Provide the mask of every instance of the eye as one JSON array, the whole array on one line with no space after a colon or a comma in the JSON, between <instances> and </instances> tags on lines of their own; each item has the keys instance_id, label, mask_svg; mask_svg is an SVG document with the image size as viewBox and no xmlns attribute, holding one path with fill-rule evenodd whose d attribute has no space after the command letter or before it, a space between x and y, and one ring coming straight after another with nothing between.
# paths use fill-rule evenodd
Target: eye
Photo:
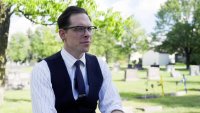
<instances>
[{"instance_id":1,"label":"eye","mask_svg":"<svg viewBox=\"0 0 200 113\"><path fill-rule=\"evenodd\" d=\"M74 30L79 31L84 31L85 29L85 27L81 26L77 26L77 28L76 26Z\"/></svg>"},{"instance_id":2,"label":"eye","mask_svg":"<svg viewBox=\"0 0 200 113\"><path fill-rule=\"evenodd\" d=\"M87 27L88 32L89 31L92 31L93 28L91 27Z\"/></svg>"},{"instance_id":3,"label":"eye","mask_svg":"<svg viewBox=\"0 0 200 113\"><path fill-rule=\"evenodd\" d=\"M91 26L87 27L87 30L90 31L97 29L95 26Z\"/></svg>"}]
</instances>

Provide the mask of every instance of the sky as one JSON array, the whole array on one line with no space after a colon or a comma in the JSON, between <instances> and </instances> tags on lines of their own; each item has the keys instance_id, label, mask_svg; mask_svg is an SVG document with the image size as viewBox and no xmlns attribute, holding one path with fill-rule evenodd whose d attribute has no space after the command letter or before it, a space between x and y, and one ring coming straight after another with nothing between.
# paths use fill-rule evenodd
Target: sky
<instances>
[{"instance_id":1,"label":"sky","mask_svg":"<svg viewBox=\"0 0 200 113\"><path fill-rule=\"evenodd\" d=\"M105 10L108 8L113 8L114 11L118 11L121 12L122 17L125 18L131 15L134 15L135 18L145 30L147 34L151 33L152 32L154 27L155 27L155 22L156 18L155 15L159 9L160 7L166 0L96 0L96 1L98 5L98 10ZM26 32L28 28L34 28L34 24L30 22L30 21L23 17L19 17L14 15L11 17L11 21L9 33L11 35L17 32L21 32L25 33Z\"/></svg>"}]
</instances>

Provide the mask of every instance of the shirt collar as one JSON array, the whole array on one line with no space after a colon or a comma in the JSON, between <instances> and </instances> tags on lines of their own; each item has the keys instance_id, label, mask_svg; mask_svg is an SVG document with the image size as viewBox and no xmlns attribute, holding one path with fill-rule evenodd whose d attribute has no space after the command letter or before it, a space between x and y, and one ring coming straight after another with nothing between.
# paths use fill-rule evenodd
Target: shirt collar
<instances>
[{"instance_id":1,"label":"shirt collar","mask_svg":"<svg viewBox=\"0 0 200 113\"><path fill-rule=\"evenodd\" d=\"M61 55L67 67L73 68L72 67L77 60L81 60L81 62L82 60L84 67L86 63L85 54L84 52L83 56L79 59L74 58L69 52L68 52L63 48L62 47L61 54Z\"/></svg>"}]
</instances>

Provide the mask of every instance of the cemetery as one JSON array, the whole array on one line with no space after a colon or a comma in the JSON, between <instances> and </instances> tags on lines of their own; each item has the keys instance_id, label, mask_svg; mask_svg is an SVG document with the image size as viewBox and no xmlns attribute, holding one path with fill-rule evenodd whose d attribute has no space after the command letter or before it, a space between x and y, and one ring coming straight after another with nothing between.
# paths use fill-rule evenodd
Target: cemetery
<instances>
[{"instance_id":1,"label":"cemetery","mask_svg":"<svg viewBox=\"0 0 200 113\"><path fill-rule=\"evenodd\" d=\"M70 52L75 53L82 53L87 52L100 58L107 63L111 72L112 80L120 95L122 102L123 109L125 113L200 113L200 26L200 4L199 0L141 0L115 0L50 0L32 0L28 2L25 0L0 0L0 80L0 113L32 113L31 98L31 72L35 64L45 58L61 50L64 41L64 50L66 45L73 46L68 52L73 56ZM83 8L87 11L90 18L91 24L85 25L89 20L79 26L70 26L71 15L67 22L69 26L60 27L55 24L59 23L57 19L64 9L72 4ZM68 41L76 41L73 37L79 37L82 41L82 36L88 39L87 44L85 42L75 43L68 43ZM63 34L68 33L74 33L74 35L63 35L66 37L60 37L63 30ZM72 36L74 39L66 40ZM97 108L96 113L101 113ZM85 33L89 33L86 37ZM85 44L88 46L81 46ZM64 18L58 19L63 20Z\"/></svg>"},{"instance_id":2,"label":"cemetery","mask_svg":"<svg viewBox=\"0 0 200 113\"><path fill-rule=\"evenodd\" d=\"M176 65L177 64L170 65L169 61L164 63L158 61L156 66L154 62L147 60L145 61L149 61L147 63L143 62L143 70L134 69L133 66L131 69L130 66L125 70L124 74L124 76L122 72L121 76L126 78L124 83L116 82L123 90L121 93L125 100L125 102L130 108L130 103L132 106L133 111L138 112L155 112L162 113L164 112L169 113L173 111L173 107L177 107L177 112L183 113L186 109L187 113L194 112L200 110L200 109L197 104L200 99L199 94L200 96L200 88L198 88L199 84L200 74L198 74L200 67L191 66L189 70L189 71L185 69L184 65L180 64ZM192 104L191 105L191 109L189 106L184 106L188 103ZM120 79L120 77L114 77L117 75L113 75L114 79ZM170 104L174 104L174 106L172 105ZM124 88L127 87L129 88ZM194 101L196 102L191 102Z\"/></svg>"},{"instance_id":3,"label":"cemetery","mask_svg":"<svg viewBox=\"0 0 200 113\"><path fill-rule=\"evenodd\" d=\"M152 112L161 113L165 112L168 113L172 112L176 106L176 111L182 113L180 112L188 111L187 113L199 111L200 91L199 85L200 85L199 78L200 80L200 75L191 75L192 70L188 71L183 68L183 64L177 65L173 65L172 72L165 66L143 66L143 70L139 70L131 68L128 68L122 65L114 65L119 68L112 68L112 72L114 84L116 85L120 93L123 102L124 110L128 112L125 113L144 112ZM16 64L10 65L10 69L15 67L16 70L8 71L8 76L7 77L5 97L3 106L5 111L9 111L9 107L6 108L7 105L14 104L19 102L23 105L26 105L28 109L21 107L22 111L27 111L31 112L31 104L30 93L29 89L30 89L29 83L31 67L29 66L19 66ZM16 82L12 82L14 78ZM22 105L18 105L15 107L19 107ZM19 76L15 76L16 73ZM25 74L26 72L26 78L24 74Z\"/></svg>"}]
</instances>

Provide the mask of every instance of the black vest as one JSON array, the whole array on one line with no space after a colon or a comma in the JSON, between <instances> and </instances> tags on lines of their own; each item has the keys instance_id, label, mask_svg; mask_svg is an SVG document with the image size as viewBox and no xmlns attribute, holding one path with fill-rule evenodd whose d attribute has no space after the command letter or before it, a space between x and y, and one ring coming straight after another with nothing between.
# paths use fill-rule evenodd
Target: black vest
<instances>
[{"instance_id":1,"label":"black vest","mask_svg":"<svg viewBox=\"0 0 200 113\"><path fill-rule=\"evenodd\" d=\"M97 59L95 56L88 54L86 54L86 65L88 82L89 88L89 92L87 96L83 98L76 100L74 99L72 91L71 81L66 67L63 59L60 52L59 52L55 54L45 59L45 60L47 63L50 71L52 87L55 95L55 107L58 113L95 113L96 105L97 107L97 102L99 98L99 93L103 80L103 78L101 70Z\"/></svg>"}]
</instances>

